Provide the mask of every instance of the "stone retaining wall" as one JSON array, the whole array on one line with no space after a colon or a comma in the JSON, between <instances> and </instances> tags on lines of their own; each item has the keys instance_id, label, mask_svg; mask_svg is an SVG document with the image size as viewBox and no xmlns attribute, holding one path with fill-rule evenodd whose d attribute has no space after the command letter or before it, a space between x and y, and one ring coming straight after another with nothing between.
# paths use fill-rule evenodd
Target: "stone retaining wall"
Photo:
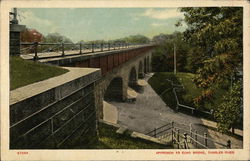
<instances>
[{"instance_id":1,"label":"stone retaining wall","mask_svg":"<svg viewBox=\"0 0 250 161\"><path fill-rule=\"evenodd\" d=\"M95 139L97 126L94 92L94 82L98 80L101 75L100 70L94 69L95 71L63 84L57 86L48 90L12 104L10 107L10 149L38 149L71 148L75 148L77 143L83 147L89 142ZM56 79L60 79L60 75L59 77Z\"/></svg>"}]
</instances>

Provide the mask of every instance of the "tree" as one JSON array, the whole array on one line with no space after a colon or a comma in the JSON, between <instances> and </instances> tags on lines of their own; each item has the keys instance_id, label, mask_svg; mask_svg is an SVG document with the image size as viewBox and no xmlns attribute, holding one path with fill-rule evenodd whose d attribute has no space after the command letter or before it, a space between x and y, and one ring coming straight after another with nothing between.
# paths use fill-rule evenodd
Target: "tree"
<instances>
[{"instance_id":1,"label":"tree","mask_svg":"<svg viewBox=\"0 0 250 161\"><path fill-rule=\"evenodd\" d=\"M67 50L78 49L79 47L80 46L75 46L71 40L71 39L58 33L50 33L44 37L43 43L69 43L63 47L65 48L63 49ZM54 46L48 45L43 45L43 50L46 51L57 51L61 50L61 45L52 45ZM72 45L70 45L71 43Z\"/></svg>"},{"instance_id":2,"label":"tree","mask_svg":"<svg viewBox=\"0 0 250 161\"><path fill-rule=\"evenodd\" d=\"M164 43L166 43L164 42L168 39L168 35L162 33L158 35L157 35L152 38L152 42L153 41L158 44L161 45Z\"/></svg>"},{"instance_id":3,"label":"tree","mask_svg":"<svg viewBox=\"0 0 250 161\"><path fill-rule=\"evenodd\" d=\"M242 44L242 25L243 11L242 7L202 7L200 8L181 8L181 12L184 12L184 21L188 25L188 29L184 33L184 37L186 42L190 44L199 50L198 56L196 52L192 53L190 57L199 58L202 53L203 58L198 63L194 63L197 75L194 81L198 87L204 88L202 94L194 100L196 104L204 104L204 102L212 102L215 89L225 85L230 80L233 73L238 73L237 69L242 65L242 51L243 53ZM229 89L229 84L227 84L227 85Z\"/></svg>"},{"instance_id":4,"label":"tree","mask_svg":"<svg viewBox=\"0 0 250 161\"><path fill-rule=\"evenodd\" d=\"M223 97L223 101L220 105L218 109L216 109L215 113L215 117L218 123L218 129L223 132L228 132L232 127L232 131L234 134L234 130L235 126L242 120L239 119L242 112L242 82L238 81L232 86L232 89Z\"/></svg>"},{"instance_id":5,"label":"tree","mask_svg":"<svg viewBox=\"0 0 250 161\"><path fill-rule=\"evenodd\" d=\"M157 72L164 72L168 70L169 69L167 65L168 65L167 62L167 55L161 47L159 47L155 49L152 55L152 71Z\"/></svg>"},{"instance_id":6,"label":"tree","mask_svg":"<svg viewBox=\"0 0 250 161\"><path fill-rule=\"evenodd\" d=\"M27 28L25 30L21 32L21 42L41 42L43 38L43 35L35 29L31 29Z\"/></svg>"},{"instance_id":7,"label":"tree","mask_svg":"<svg viewBox=\"0 0 250 161\"><path fill-rule=\"evenodd\" d=\"M150 41L151 40L147 37L143 35L132 35L128 37L126 37L121 39L121 41L125 41L127 43L149 43Z\"/></svg>"},{"instance_id":8,"label":"tree","mask_svg":"<svg viewBox=\"0 0 250 161\"><path fill-rule=\"evenodd\" d=\"M44 37L44 41L42 42L49 43L62 43L60 42L69 43L73 43L70 39L65 36L62 35L58 33L50 33Z\"/></svg>"},{"instance_id":9,"label":"tree","mask_svg":"<svg viewBox=\"0 0 250 161\"><path fill-rule=\"evenodd\" d=\"M204 59L204 56L200 48L196 47L191 47L186 56L187 57L186 59L186 63L185 70L192 73L196 73L197 70L201 67L202 67L203 63L202 63Z\"/></svg>"},{"instance_id":10,"label":"tree","mask_svg":"<svg viewBox=\"0 0 250 161\"><path fill-rule=\"evenodd\" d=\"M153 37L153 40L157 42L159 47L153 52L152 63L152 67L153 71L163 72L166 71L172 72L174 69L174 44L176 45L177 65L177 70L182 72L186 70L185 65L186 67L187 59L187 54L189 50L189 45L185 42L183 40L183 34L180 32L175 32L175 33L167 35L161 34Z\"/></svg>"}]
</instances>

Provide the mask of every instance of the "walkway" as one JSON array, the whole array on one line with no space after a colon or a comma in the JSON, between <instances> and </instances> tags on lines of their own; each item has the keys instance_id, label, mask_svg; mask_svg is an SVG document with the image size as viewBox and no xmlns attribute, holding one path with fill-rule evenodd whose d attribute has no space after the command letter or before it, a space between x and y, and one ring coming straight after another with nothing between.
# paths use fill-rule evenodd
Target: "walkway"
<instances>
[{"instance_id":1,"label":"walkway","mask_svg":"<svg viewBox=\"0 0 250 161\"><path fill-rule=\"evenodd\" d=\"M225 144L229 138L232 142L232 148L242 148L242 141L241 141L229 136L220 134L220 133L208 129L201 125L206 125L207 120L205 120L181 113L173 111L172 109L167 106L155 92L150 85L144 86L144 91L142 94L138 93L137 99L135 103L113 102L108 102L117 107L119 116L118 117L118 124L126 126L131 130L143 133L146 133L152 130L156 127L158 127L172 121L188 125L192 123L194 128L202 135L205 131L209 137L213 138L222 143ZM147 81L153 74L149 74L146 79ZM216 149L220 147L213 145L209 144Z\"/></svg>"}]
</instances>

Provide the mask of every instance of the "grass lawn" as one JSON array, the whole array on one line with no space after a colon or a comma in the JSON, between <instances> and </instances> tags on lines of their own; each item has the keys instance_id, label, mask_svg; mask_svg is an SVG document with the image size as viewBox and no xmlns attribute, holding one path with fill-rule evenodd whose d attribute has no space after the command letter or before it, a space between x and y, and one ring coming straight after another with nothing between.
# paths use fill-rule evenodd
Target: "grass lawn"
<instances>
[{"instance_id":1,"label":"grass lawn","mask_svg":"<svg viewBox=\"0 0 250 161\"><path fill-rule=\"evenodd\" d=\"M186 105L194 107L193 100L193 99L201 94L201 89L196 87L197 86L193 83L192 79L195 75L191 73L182 73L180 72L175 75L171 72L158 72L160 73L155 73L153 77L150 78L148 82L152 87L161 97L166 104L172 108L176 108L176 101L173 92L172 87L170 82L164 80L168 79L174 81L175 84L181 84L184 86L185 90L181 90L177 93L180 103ZM226 90L222 89L217 89L216 93L214 97L216 99L212 100L214 101L213 105L209 104L206 104L205 107L198 107L203 110L208 110L213 106L217 106L221 103L221 99L222 97L226 92Z\"/></svg>"},{"instance_id":2,"label":"grass lawn","mask_svg":"<svg viewBox=\"0 0 250 161\"><path fill-rule=\"evenodd\" d=\"M88 148L91 149L168 149L172 148L172 147L159 144L150 142L149 141L137 138L133 138L130 136L131 132L127 131L123 134L117 134L116 132L117 128L103 123L99 123L99 138L96 142L91 144Z\"/></svg>"},{"instance_id":3,"label":"grass lawn","mask_svg":"<svg viewBox=\"0 0 250 161\"><path fill-rule=\"evenodd\" d=\"M68 71L69 70L58 67L46 65L41 63L28 60L25 60L17 56L10 56L10 89L12 90L29 84L47 79L51 77L54 77L65 73L68 72Z\"/></svg>"}]
</instances>

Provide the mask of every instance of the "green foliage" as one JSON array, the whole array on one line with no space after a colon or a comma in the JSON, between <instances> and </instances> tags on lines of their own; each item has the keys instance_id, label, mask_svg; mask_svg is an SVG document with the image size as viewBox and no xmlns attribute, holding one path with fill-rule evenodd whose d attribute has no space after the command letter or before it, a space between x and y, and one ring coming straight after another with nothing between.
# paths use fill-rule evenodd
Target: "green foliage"
<instances>
[{"instance_id":1,"label":"green foliage","mask_svg":"<svg viewBox=\"0 0 250 161\"><path fill-rule=\"evenodd\" d=\"M193 47L194 48L191 48L188 52L187 56L186 56L187 58L186 59L187 63L185 67L185 70L192 73L196 73L197 70L203 66L203 63L202 63L205 58L201 50L201 49Z\"/></svg>"},{"instance_id":2,"label":"green foliage","mask_svg":"<svg viewBox=\"0 0 250 161\"><path fill-rule=\"evenodd\" d=\"M175 33L168 35L161 34L157 36L156 36L152 39L159 44L159 47L154 51L152 59L152 70L156 72L163 72L167 71L169 72L174 70L174 43L176 46L176 51L177 67L177 71L186 71L185 67L187 63L187 54L189 50L190 46L186 43L183 40L183 34L179 32L175 32Z\"/></svg>"},{"instance_id":3,"label":"green foliage","mask_svg":"<svg viewBox=\"0 0 250 161\"><path fill-rule=\"evenodd\" d=\"M153 72L154 71L161 72L168 71L169 67L168 69L167 58L167 54L163 52L161 48L156 48L153 52L151 63Z\"/></svg>"},{"instance_id":4,"label":"green foliage","mask_svg":"<svg viewBox=\"0 0 250 161\"><path fill-rule=\"evenodd\" d=\"M188 29L184 32L185 36L185 40L194 46L202 47L201 48L206 56L210 56L228 52L233 52L242 53L242 21L243 11L242 7L199 7L197 8L181 8L181 11L184 12L185 17L184 20L188 25ZM223 44L225 45L221 46Z\"/></svg>"},{"instance_id":5,"label":"green foliage","mask_svg":"<svg viewBox=\"0 0 250 161\"><path fill-rule=\"evenodd\" d=\"M123 40L127 43L149 43L150 40L148 40L150 39L143 35L134 35L127 37L123 38Z\"/></svg>"},{"instance_id":6,"label":"green foliage","mask_svg":"<svg viewBox=\"0 0 250 161\"><path fill-rule=\"evenodd\" d=\"M173 147L161 145L156 143L153 143L149 141L140 139L138 138L133 138L129 135L131 135L131 132L128 131L123 134L117 134L116 132L117 128L103 123L100 123L99 126L99 137L98 141L91 145L89 145L88 149L160 149L171 148Z\"/></svg>"},{"instance_id":7,"label":"green foliage","mask_svg":"<svg viewBox=\"0 0 250 161\"><path fill-rule=\"evenodd\" d=\"M175 85L176 84L181 84L184 86L184 90L178 90L177 94L180 102L182 104L191 106L196 108L196 109L209 111L212 107L216 106L220 106L219 105L222 101L222 97L226 92L227 91L221 88L215 88L216 94L214 98L214 102L212 106L211 105L210 103L205 103L202 105L195 105L195 98L196 98L201 95L203 91L199 88L193 83L193 79L195 75L191 73L183 73L179 72L175 75L171 72L158 72L160 73L155 73L154 76L149 79L149 83L156 92L156 93L160 95L164 102L170 107L174 109L175 109L176 105L176 101L174 98L172 87L171 83L168 81L164 81L167 79L173 80Z\"/></svg>"},{"instance_id":8,"label":"green foliage","mask_svg":"<svg viewBox=\"0 0 250 161\"><path fill-rule=\"evenodd\" d=\"M65 36L62 35L58 33L51 33L45 36L43 42L46 43L58 43L62 42L67 43L73 43L70 39Z\"/></svg>"},{"instance_id":9,"label":"green foliage","mask_svg":"<svg viewBox=\"0 0 250 161\"><path fill-rule=\"evenodd\" d=\"M194 79L195 84L203 90L199 96L194 99L195 104L198 106L202 106L208 103L213 104L216 96L217 96L217 89L228 90L230 83L231 76L237 73L239 68L242 68L242 55L243 51L242 46L242 38L243 30L242 32L243 9L242 7L201 7L195 8L181 8L181 11L184 12L184 20L188 26L187 30L184 33L185 41L195 47L192 51L198 50L198 52L190 52L189 55L191 61L189 63L188 68L197 73L196 77ZM216 111L219 106L213 106L213 110ZM191 67L192 63L194 64L194 67Z\"/></svg>"},{"instance_id":10,"label":"green foliage","mask_svg":"<svg viewBox=\"0 0 250 161\"><path fill-rule=\"evenodd\" d=\"M103 40L96 40L88 41L84 42L83 40L79 41L87 44L93 44L91 43L95 44L108 43Z\"/></svg>"},{"instance_id":11,"label":"green foliage","mask_svg":"<svg viewBox=\"0 0 250 161\"><path fill-rule=\"evenodd\" d=\"M150 41L151 40L147 37L143 35L132 35L130 36L118 39L110 40L106 41L108 40L97 40L87 41L85 42L84 40L80 40L83 42L88 43L86 44L91 43L100 43L98 44L103 43L149 43Z\"/></svg>"},{"instance_id":12,"label":"green foliage","mask_svg":"<svg viewBox=\"0 0 250 161\"><path fill-rule=\"evenodd\" d=\"M10 59L10 89L12 90L16 88L24 86L30 84L47 79L51 77L53 77L66 73L68 70L61 68L53 66L45 65L38 62L35 62L27 60L23 60L22 58L15 56L11 56Z\"/></svg>"},{"instance_id":13,"label":"green foliage","mask_svg":"<svg viewBox=\"0 0 250 161\"><path fill-rule=\"evenodd\" d=\"M242 82L239 81L235 83L234 84L230 92L227 93L223 98L223 102L220 104L218 109L216 109L215 114L218 124L218 129L223 132L227 132L231 129L229 128L233 128L241 121L240 119L240 115L242 112Z\"/></svg>"},{"instance_id":14,"label":"green foliage","mask_svg":"<svg viewBox=\"0 0 250 161\"><path fill-rule=\"evenodd\" d=\"M72 40L69 38L58 33L51 33L47 35L46 35L43 40L43 43L62 43L67 43L67 45L65 44L64 46L64 50L68 50L77 49L79 48L79 46L71 45L69 44L73 44ZM61 51L62 49L61 45L55 45L57 46L53 45L54 46L48 45L43 45L42 48L38 48L38 53L41 49L41 51L47 50L52 51Z\"/></svg>"}]
</instances>

